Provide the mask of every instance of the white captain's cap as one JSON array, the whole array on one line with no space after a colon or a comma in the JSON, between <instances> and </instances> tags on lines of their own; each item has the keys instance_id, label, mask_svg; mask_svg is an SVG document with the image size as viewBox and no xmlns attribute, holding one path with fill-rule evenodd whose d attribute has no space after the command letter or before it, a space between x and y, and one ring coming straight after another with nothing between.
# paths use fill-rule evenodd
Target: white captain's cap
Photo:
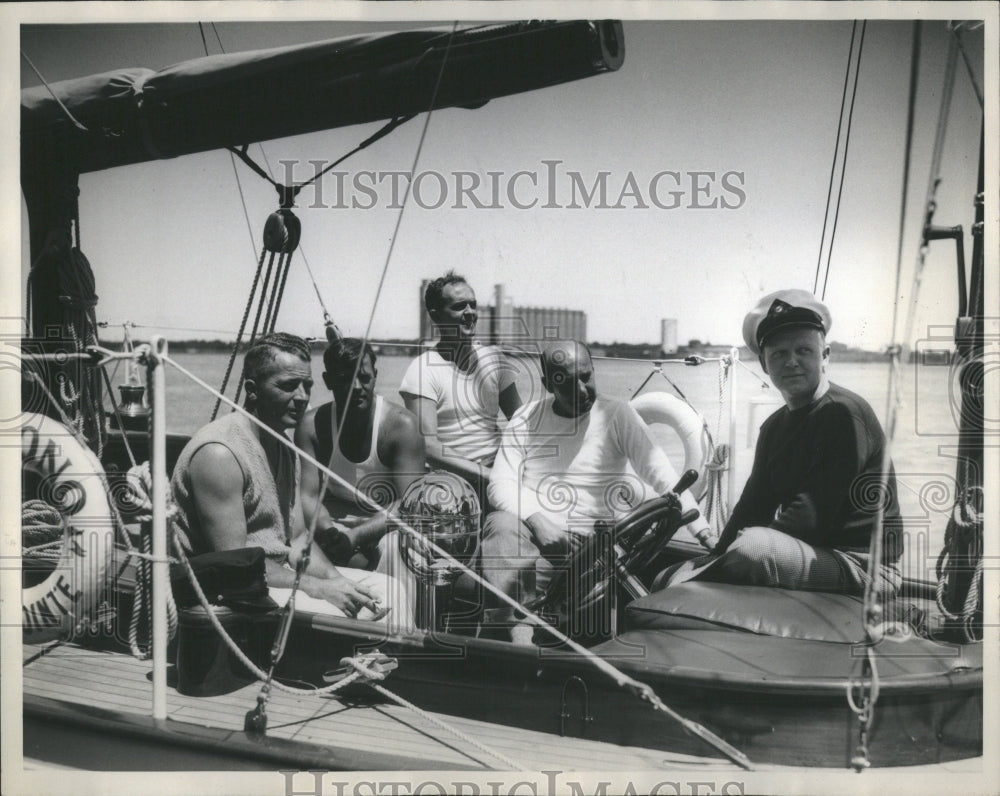
<instances>
[{"instance_id":1,"label":"white captain's cap","mask_svg":"<svg viewBox=\"0 0 1000 796\"><path fill-rule=\"evenodd\" d=\"M767 337L779 330L796 326L814 328L826 334L832 326L832 319L828 308L811 293L800 289L788 289L772 293L762 298L746 316L743 323L743 337L748 349L759 355Z\"/></svg>"}]
</instances>

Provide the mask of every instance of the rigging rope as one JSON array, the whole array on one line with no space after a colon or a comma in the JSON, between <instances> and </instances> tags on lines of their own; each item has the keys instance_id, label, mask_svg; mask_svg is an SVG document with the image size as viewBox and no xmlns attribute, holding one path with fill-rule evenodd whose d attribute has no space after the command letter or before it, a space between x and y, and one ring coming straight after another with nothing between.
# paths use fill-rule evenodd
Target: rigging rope
<instances>
[{"instance_id":1,"label":"rigging rope","mask_svg":"<svg viewBox=\"0 0 1000 796\"><path fill-rule=\"evenodd\" d=\"M431 722L518 770L525 770L523 766L517 764L486 746L378 685L373 679L384 679L373 672L369 664L382 657L377 650L352 658L341 659L341 663L352 670L329 686L309 688L298 688L286 685L256 665L246 654L223 626L217 616L213 606L208 600L194 572L178 535L173 533L172 538L177 561L181 564L197 598L214 629L236 659L259 681L263 683L262 693L258 697L258 709L264 711L271 689L296 696L329 696L360 680L382 694L411 709ZM477 759L466 753L462 752L473 759Z\"/></svg>"},{"instance_id":2,"label":"rigging rope","mask_svg":"<svg viewBox=\"0 0 1000 796\"><path fill-rule=\"evenodd\" d=\"M887 482L892 443L894 439L901 400L899 385L902 381L901 362L903 346L910 345L916 320L918 301L928 250L927 240L923 236L911 283L908 307L901 340L896 335L900 301L894 302L892 322L893 341L890 347L890 368L887 400L886 445L883 460L880 488L884 492ZM916 105L921 41L921 22L915 21L913 35L902 191L896 271L895 296L901 296L903 247ZM957 48L952 37L949 47L943 86L924 207L926 211L924 229L929 227L935 208L934 198L940 181L940 171L947 125L947 117L955 80ZM880 564L880 556L876 561L874 552L881 553L881 534L873 534L873 558L869 563L869 569ZM871 604L873 584L870 581L865 597L867 612ZM883 507L880 501L876 518L876 527L880 527L883 519Z\"/></svg>"},{"instance_id":3,"label":"rigging rope","mask_svg":"<svg viewBox=\"0 0 1000 796\"><path fill-rule=\"evenodd\" d=\"M152 564L155 560L152 553L152 477L148 461L132 467L128 472L126 482L129 488L128 499L134 508L140 525L140 536L141 552L132 552L131 556L136 559L136 580L129 629L129 643L132 655L140 660L149 660L152 656L153 603L152 596ZM178 623L177 609L172 596L172 591L168 588L167 601L168 637L172 638L176 634ZM147 645L144 650L139 643L140 617L146 621ZM167 512L167 525L172 528L177 509L171 500Z\"/></svg>"},{"instance_id":4,"label":"rigging rope","mask_svg":"<svg viewBox=\"0 0 1000 796\"><path fill-rule=\"evenodd\" d=\"M59 97L56 94L51 86L36 67L24 51L20 49L20 55L25 61L43 84L70 122L80 131L86 133L90 132L88 128L76 119Z\"/></svg>"},{"instance_id":5,"label":"rigging rope","mask_svg":"<svg viewBox=\"0 0 1000 796\"><path fill-rule=\"evenodd\" d=\"M976 78L971 61L965 49L961 36L961 32L963 29L963 23L950 23L949 26L961 54L969 76L971 85L976 97L981 110L984 110L984 102L983 93ZM971 27L967 29L975 29Z\"/></svg>"},{"instance_id":6,"label":"rigging rope","mask_svg":"<svg viewBox=\"0 0 1000 796\"><path fill-rule=\"evenodd\" d=\"M228 148L239 188L245 218L252 243L253 234L234 157L237 156L255 172L278 190L282 209L278 213L285 213L286 223L295 222L294 244L286 241L288 252L285 245L277 247L281 252L278 263L278 268L263 325L263 334L274 330L290 268L291 253L298 247L300 228L298 221L290 210L299 192L351 156L373 144L413 117L409 115L395 117L353 149L331 163L304 182L290 186L279 184L275 179L263 145L258 142L267 169L261 168L247 153L248 146ZM228 364L221 392L225 392L239 348L249 312L255 294L264 255L263 249L243 321ZM340 335L323 300L311 267L303 251L303 257L310 280L322 310L328 337ZM270 283L273 261L272 253L264 281L257 313L250 336L251 345L257 336L261 311ZM264 228L265 249L275 250L275 246L269 246L267 242L270 226L275 216L273 212ZM221 37L213 22L212 27L221 50L225 52ZM208 52L203 26L199 23L203 46L207 56ZM442 73L451 44L450 36L442 65ZM236 391L236 401L239 397L243 384L241 376ZM213 409L212 420L216 418L220 406L218 401ZM437 85L430 105L432 111L437 92ZM432 50L428 50L417 60L418 64ZM407 183L407 197L411 186ZM455 22L451 37L457 27Z\"/></svg>"},{"instance_id":7,"label":"rigging rope","mask_svg":"<svg viewBox=\"0 0 1000 796\"><path fill-rule=\"evenodd\" d=\"M832 160L824 216L813 287L813 294L817 293L818 289L823 247L825 241L827 224L829 217L830 206L837 163L837 158L840 147L840 139L844 116L849 79L853 58L853 51L858 21L854 20L852 24L848 61L845 73L839 118L835 139L834 155Z\"/></svg>"},{"instance_id":8,"label":"rigging rope","mask_svg":"<svg viewBox=\"0 0 1000 796\"><path fill-rule=\"evenodd\" d=\"M900 399L898 390L901 346L895 343L898 301L894 305L892 329L893 343L890 348L890 364L886 416L886 440L884 445L875 510L874 529L870 539L866 581L863 597L863 623L867 642L865 669L870 676L870 689L866 694L862 683L862 700L863 710L859 712L849 690L847 700L859 719L859 745L851 764L859 771L868 766L867 739L874 713L878 673L873 650L878 640L878 630L884 616L876 586L882 561L884 515L891 462L892 445L895 435ZM895 296L899 295L901 279L904 232L918 82L921 28L921 22L916 20L913 27L909 92L905 142L899 236L898 240Z\"/></svg>"},{"instance_id":9,"label":"rigging rope","mask_svg":"<svg viewBox=\"0 0 1000 796\"><path fill-rule=\"evenodd\" d=\"M242 339L251 310L263 267L266 250L262 249L249 296L241 321L239 329L228 360L220 391L224 395L239 351L239 343ZM211 417L211 421L216 418L221 405L221 399L217 399Z\"/></svg>"},{"instance_id":10,"label":"rigging rope","mask_svg":"<svg viewBox=\"0 0 1000 796\"><path fill-rule=\"evenodd\" d=\"M332 323L332 319L318 286L316 279L308 259L306 251L304 246L300 245L299 249L312 286L319 304L323 312L324 321ZM273 170L271 166L262 143L257 142L268 174L273 177ZM221 38L219 38L220 48L222 45ZM216 31L217 39L219 33Z\"/></svg>"},{"instance_id":11,"label":"rigging rope","mask_svg":"<svg viewBox=\"0 0 1000 796\"><path fill-rule=\"evenodd\" d=\"M829 215L833 180L833 176L836 169L841 127L843 120L848 78L854 60L854 78L850 106L848 112L844 143L843 154L841 158L838 190L833 219L821 294L821 299L824 299L830 271L833 249L839 217L839 212L844 185L852 126L866 26L866 20L862 23L856 58L853 58L853 47L857 22L855 20L852 30L851 46L841 106L841 117L838 123L838 129L827 199L827 203L813 292L817 292L820 267L826 228L826 221Z\"/></svg>"},{"instance_id":12,"label":"rigging rope","mask_svg":"<svg viewBox=\"0 0 1000 796\"><path fill-rule=\"evenodd\" d=\"M975 504L981 503L983 490L980 486L965 489L969 494L956 496L956 501L946 529L945 541L936 563L936 574L938 578L936 593L937 605L946 619L959 622L959 627L964 641L970 642L979 638L973 625L977 613L981 612L982 584L984 571L982 553L982 516ZM949 610L948 599L949 576L972 569L970 584L964 600L958 610Z\"/></svg>"},{"instance_id":13,"label":"rigging rope","mask_svg":"<svg viewBox=\"0 0 1000 796\"><path fill-rule=\"evenodd\" d=\"M850 108L848 114L847 128L845 134L844 150L833 223L831 230L830 243L827 253L827 260L823 284L823 288L821 292L821 299L825 299L825 295L830 271L832 255L839 217L839 213L846 172L847 158L849 149L854 109L855 105L866 26L866 20L862 26L858 50Z\"/></svg>"},{"instance_id":14,"label":"rigging rope","mask_svg":"<svg viewBox=\"0 0 1000 796\"><path fill-rule=\"evenodd\" d=\"M272 658L267 677L259 697L256 712L247 715L246 723L248 728L262 729L266 722L265 712L268 689L278 663L284 652L284 646L294 613L296 594L300 585L301 578L309 562L319 511L314 511L307 525L303 552L297 564L290 597L283 615L276 642L272 650ZM391 259L403 215L408 204L411 185L408 181L382 270L378 286L362 342L362 350L370 335L371 327ZM415 173L424 142L440 84L458 23L453 23L432 95L430 104L414 157L411 173ZM321 481L318 493L321 499L326 490L330 469L320 466ZM349 401L356 385L357 375L364 357L359 357L351 379L351 391L348 396ZM344 425L339 422L332 444L332 451L336 453ZM370 503L366 498L361 505Z\"/></svg>"}]
</instances>

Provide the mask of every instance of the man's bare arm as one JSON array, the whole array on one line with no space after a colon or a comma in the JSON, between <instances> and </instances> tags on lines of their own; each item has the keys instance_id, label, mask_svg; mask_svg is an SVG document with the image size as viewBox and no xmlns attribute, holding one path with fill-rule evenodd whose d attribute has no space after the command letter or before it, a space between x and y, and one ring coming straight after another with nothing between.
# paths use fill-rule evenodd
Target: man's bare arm
<instances>
[{"instance_id":1,"label":"man's bare arm","mask_svg":"<svg viewBox=\"0 0 1000 796\"><path fill-rule=\"evenodd\" d=\"M395 498L392 504L371 518L352 528L344 530L355 546L369 546L378 542L388 529L387 513L393 510L407 487L425 472L425 442L417 427L417 420L410 412L400 407L389 404L377 442L379 458L391 467Z\"/></svg>"},{"instance_id":2,"label":"man's bare arm","mask_svg":"<svg viewBox=\"0 0 1000 796\"><path fill-rule=\"evenodd\" d=\"M212 549L218 551L242 548L246 546L247 534L246 514L243 502L244 472L231 450L223 444L209 443L197 450L190 461L190 477L195 506L200 524Z\"/></svg>"},{"instance_id":3,"label":"man's bare arm","mask_svg":"<svg viewBox=\"0 0 1000 796\"><path fill-rule=\"evenodd\" d=\"M380 434L379 446L381 455L383 443L386 442L387 456L383 459L391 466L397 496L401 496L411 483L425 473L426 449L426 440L420 432L417 418L409 410L389 404L384 435Z\"/></svg>"},{"instance_id":4,"label":"man's bare arm","mask_svg":"<svg viewBox=\"0 0 1000 796\"><path fill-rule=\"evenodd\" d=\"M248 535L243 497L244 474L234 455L226 446L210 442L197 452L191 460L191 478L196 508L201 525L213 550L239 549L245 547ZM326 558L317 546L313 546L309 568L299 584L304 592L319 599L324 599L343 610L348 616L355 616L362 606L377 611L372 594L363 586L353 583L341 575ZM266 572L269 585L281 588L290 588L294 581L294 572L272 558L266 558Z\"/></svg>"}]
</instances>

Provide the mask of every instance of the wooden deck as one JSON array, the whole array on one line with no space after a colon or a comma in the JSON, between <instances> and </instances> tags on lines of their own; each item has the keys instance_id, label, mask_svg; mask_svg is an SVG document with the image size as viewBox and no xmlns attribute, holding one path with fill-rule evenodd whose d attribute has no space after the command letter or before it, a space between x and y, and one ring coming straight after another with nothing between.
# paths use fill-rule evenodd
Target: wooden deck
<instances>
[{"instance_id":1,"label":"wooden deck","mask_svg":"<svg viewBox=\"0 0 1000 796\"><path fill-rule=\"evenodd\" d=\"M435 725L425 717L403 706L337 698L293 695L273 690L268 707L268 737L306 748L322 747L355 756L356 760L376 751L400 756L400 768L483 768L510 769L510 765ZM39 657L42 647L24 646L24 700L35 697L49 706L92 713L113 711L124 719L150 716L152 699L151 665L121 653L91 650L74 646L57 646ZM535 771L553 767L564 771L711 770L739 770L726 760L697 757L560 736L437 714L438 720L517 764L521 770ZM168 687L168 719L188 725L217 728L231 733L233 742L247 740L242 731L245 714L255 706L260 686L254 683L227 695L212 697L187 697ZM392 690L391 675L384 685Z\"/></svg>"}]
</instances>

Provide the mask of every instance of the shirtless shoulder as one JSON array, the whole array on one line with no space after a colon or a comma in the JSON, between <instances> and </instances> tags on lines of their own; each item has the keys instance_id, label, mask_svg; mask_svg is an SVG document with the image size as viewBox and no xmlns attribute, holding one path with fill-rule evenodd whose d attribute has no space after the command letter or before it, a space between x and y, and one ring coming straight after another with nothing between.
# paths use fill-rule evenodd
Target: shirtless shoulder
<instances>
[{"instance_id":1,"label":"shirtless shoulder","mask_svg":"<svg viewBox=\"0 0 1000 796\"><path fill-rule=\"evenodd\" d=\"M227 446L218 442L209 442L198 449L191 458L190 469L192 483L200 485L199 491L217 493L227 492L237 485L242 489L244 472L235 455Z\"/></svg>"}]
</instances>

